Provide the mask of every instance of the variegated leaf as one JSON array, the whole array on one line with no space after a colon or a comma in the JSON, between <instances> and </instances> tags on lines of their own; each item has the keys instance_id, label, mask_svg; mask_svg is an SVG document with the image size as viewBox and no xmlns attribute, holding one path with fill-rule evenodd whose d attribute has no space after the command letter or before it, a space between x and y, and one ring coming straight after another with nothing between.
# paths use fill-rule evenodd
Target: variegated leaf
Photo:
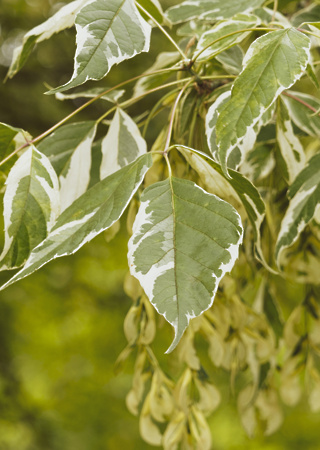
<instances>
[{"instance_id":1,"label":"variegated leaf","mask_svg":"<svg viewBox=\"0 0 320 450\"><path fill-rule=\"evenodd\" d=\"M91 156L91 147L96 131L96 122L90 121L79 122L62 126L39 144L38 149L48 157L55 170L59 177L60 184L61 206L61 212L69 206L86 191L90 180Z\"/></svg>"},{"instance_id":2,"label":"variegated leaf","mask_svg":"<svg viewBox=\"0 0 320 450\"><path fill-rule=\"evenodd\" d=\"M171 177L167 180L150 185L141 195L141 204L133 228L133 235L130 240L128 256L130 271L140 282L151 302L160 314L174 327L175 333L174 340L167 352L172 351L178 343L191 318L198 316L212 305L220 279L231 270L237 257L243 234L240 216L232 206L214 195L208 193L190 181Z\"/></svg>"},{"instance_id":3,"label":"variegated leaf","mask_svg":"<svg viewBox=\"0 0 320 450\"><path fill-rule=\"evenodd\" d=\"M289 114L291 118L295 125L307 134L319 138L320 136L320 118L319 114L314 114L307 105L310 105L316 111L320 111L320 100L317 98L311 95L299 92L289 91L287 96L282 96L283 100L288 108ZM294 97L289 97L290 94Z\"/></svg>"},{"instance_id":4,"label":"variegated leaf","mask_svg":"<svg viewBox=\"0 0 320 450\"><path fill-rule=\"evenodd\" d=\"M6 181L7 188L4 197L4 211L5 239L4 248L0 257L1 269L11 269L19 267L26 261L32 249L38 245L42 240L46 238L47 234L52 228L59 213L59 189L57 176L47 157L42 154L34 147L30 146L28 150L19 158L11 170Z\"/></svg>"},{"instance_id":5,"label":"variegated leaf","mask_svg":"<svg viewBox=\"0 0 320 450\"><path fill-rule=\"evenodd\" d=\"M108 89L105 87L95 87L97 88L88 89L83 91L77 92L70 94L65 94L58 92L55 95L56 98L61 101L70 99L87 98L93 98L101 94ZM122 97L126 90L113 90L106 94L102 95L100 98L107 101L112 103L116 103Z\"/></svg>"},{"instance_id":6,"label":"variegated leaf","mask_svg":"<svg viewBox=\"0 0 320 450\"><path fill-rule=\"evenodd\" d=\"M282 222L276 245L275 252L276 259L279 267L281 262L281 254L284 249L292 245L298 238L308 223L319 213L320 203L320 154L315 154L308 162L306 166L298 175L288 191L289 205Z\"/></svg>"},{"instance_id":7,"label":"variegated leaf","mask_svg":"<svg viewBox=\"0 0 320 450\"><path fill-rule=\"evenodd\" d=\"M235 81L230 99L223 107L219 114L216 125L217 144L219 148L219 157L223 170L227 172L228 159L233 150L241 144L245 148L252 148L251 143L255 141L256 135L254 128L268 108L272 105L283 90L288 88L296 82L302 75L308 63L310 42L309 38L293 28L270 32L255 40L247 52L244 62L244 69Z\"/></svg>"},{"instance_id":8,"label":"variegated leaf","mask_svg":"<svg viewBox=\"0 0 320 450\"><path fill-rule=\"evenodd\" d=\"M260 228L265 216L265 205L258 191L253 184L240 173L230 169L229 173L230 177L226 177L219 163L215 162L210 156L202 152L189 147L179 145L177 148L186 156L189 153L187 160L190 164L198 173L204 182L209 185L213 185L217 193L221 188L224 192L225 198L237 208L238 208L237 202L239 198L245 210L249 220L252 226L255 245L255 252L257 257L260 261L269 271L273 272L265 260L261 246L261 241ZM217 178L216 174L220 174L230 186L229 191L226 187L226 184L221 181Z\"/></svg>"},{"instance_id":9,"label":"variegated leaf","mask_svg":"<svg viewBox=\"0 0 320 450\"><path fill-rule=\"evenodd\" d=\"M305 154L302 145L297 137L295 136L288 111L285 105L280 99L278 103L277 116L277 140L282 158L285 166L285 176L290 185L297 175L303 168L305 164Z\"/></svg>"},{"instance_id":10,"label":"variegated leaf","mask_svg":"<svg viewBox=\"0 0 320 450\"><path fill-rule=\"evenodd\" d=\"M252 150L261 127L265 126L272 119L275 109L273 104L270 107L266 109L262 115L252 128L250 136L246 137L239 141L237 145L233 147L227 158L227 164L228 168L235 169L243 162L247 153ZM206 132L208 145L211 153L215 160L219 161L219 149L217 142L216 130L218 118L221 113L227 105L230 100L231 95L231 91L226 91L218 97L209 109L206 118Z\"/></svg>"},{"instance_id":11,"label":"variegated leaf","mask_svg":"<svg viewBox=\"0 0 320 450\"><path fill-rule=\"evenodd\" d=\"M228 19L238 13L244 13L262 5L265 0L240 0L236 1L232 0L188 0L168 9L166 15L172 23L178 23L193 19L217 20Z\"/></svg>"},{"instance_id":12,"label":"variegated leaf","mask_svg":"<svg viewBox=\"0 0 320 450\"><path fill-rule=\"evenodd\" d=\"M74 25L75 16L88 1L89 0L76 0L64 6L55 14L46 21L28 32L24 37L22 45L16 48L13 55L13 59L7 75L7 77L11 78L22 68L33 49L36 44L49 38L54 34L59 32Z\"/></svg>"},{"instance_id":13,"label":"variegated leaf","mask_svg":"<svg viewBox=\"0 0 320 450\"><path fill-rule=\"evenodd\" d=\"M62 86L50 91L49 93L61 92L84 83L88 80L99 80L105 76L114 64L117 64L138 54L149 50L151 29L150 25L143 19L132 0L89 0L77 15L75 22L77 33L76 41L77 47L75 57L75 64L73 74L69 82Z\"/></svg>"},{"instance_id":14,"label":"variegated leaf","mask_svg":"<svg viewBox=\"0 0 320 450\"><path fill-rule=\"evenodd\" d=\"M238 14L231 19L219 22L209 30L203 34L198 42L195 53L202 52L198 59L199 61L211 58L234 45L238 44L248 36L251 32L240 32L227 37L228 34L250 28L256 27L261 21L257 17L252 15ZM220 40L208 47L209 44L220 38Z\"/></svg>"},{"instance_id":15,"label":"variegated leaf","mask_svg":"<svg viewBox=\"0 0 320 450\"><path fill-rule=\"evenodd\" d=\"M0 160L2 161L22 145L26 144L27 140L31 139L30 135L23 130L0 122ZM5 180L10 170L17 158L16 156L9 159L7 163L3 164L0 168L0 192L3 188L2 184Z\"/></svg>"},{"instance_id":16,"label":"variegated leaf","mask_svg":"<svg viewBox=\"0 0 320 450\"><path fill-rule=\"evenodd\" d=\"M131 199L140 185L147 171L152 165L152 154L147 153L117 172L97 183L80 197L60 215L55 225L46 239L39 244L32 252L23 268L0 289L2 289L29 275L53 259L74 253L100 233L110 227L120 218Z\"/></svg>"},{"instance_id":17,"label":"variegated leaf","mask_svg":"<svg viewBox=\"0 0 320 450\"><path fill-rule=\"evenodd\" d=\"M100 168L100 179L105 178L126 165L132 162L140 156L147 152L147 146L145 141L142 137L136 124L129 115L119 108L118 108L114 116L107 134L102 141L102 160Z\"/></svg>"}]
</instances>

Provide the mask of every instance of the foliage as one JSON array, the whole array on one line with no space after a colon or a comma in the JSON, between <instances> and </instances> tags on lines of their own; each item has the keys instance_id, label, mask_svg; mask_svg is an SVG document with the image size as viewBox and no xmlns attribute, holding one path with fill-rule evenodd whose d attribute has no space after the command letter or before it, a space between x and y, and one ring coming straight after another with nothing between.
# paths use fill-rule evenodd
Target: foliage
<instances>
[{"instance_id":1,"label":"foliage","mask_svg":"<svg viewBox=\"0 0 320 450\"><path fill-rule=\"evenodd\" d=\"M279 428L283 420L282 404L293 406L300 400L305 383L311 411L320 412L320 329L319 280L320 258L320 169L319 146L320 125L317 72L320 16L317 3L298 10L278 2L195 0L184 2L163 12L158 0L76 0L64 6L45 22L29 32L15 52L7 78L11 78L22 68L35 45L74 24L77 32L73 74L68 82L47 92L60 100L90 98L52 128L33 138L24 130L5 124L0 124L1 178L4 182L4 246L0 258L1 270L19 269L2 289L31 274L53 259L73 253L106 229L110 240L116 235L125 209L130 234L128 258L130 271L123 286L133 302L123 324L128 344L117 360L118 369L133 352L136 358L132 386L125 403L132 414L139 415L141 437L151 445L162 445L164 449L187 448L211 449L211 434L206 418L218 407L222 397L212 376L219 369L229 373L243 426L250 437L261 430L268 436ZM61 93L91 80L102 80L116 64L149 51L152 28L157 27L174 47L175 52L159 54L156 62L144 73L106 89L80 89L69 94ZM155 309L174 327L175 336L167 352L174 351L175 370L161 367L151 346L163 318L156 318ZM99 99L111 105L97 120L65 123ZM132 117L124 110L147 96L163 91L167 91L146 114ZM162 129L148 150L145 136L152 125L166 113ZM288 293L293 281L303 284L294 302ZM173 40L166 27L174 27L181 40ZM207 344L206 356L197 349ZM133 83L133 92L121 89ZM103 125L109 126L106 134L100 133Z\"/></svg>"}]
</instances>

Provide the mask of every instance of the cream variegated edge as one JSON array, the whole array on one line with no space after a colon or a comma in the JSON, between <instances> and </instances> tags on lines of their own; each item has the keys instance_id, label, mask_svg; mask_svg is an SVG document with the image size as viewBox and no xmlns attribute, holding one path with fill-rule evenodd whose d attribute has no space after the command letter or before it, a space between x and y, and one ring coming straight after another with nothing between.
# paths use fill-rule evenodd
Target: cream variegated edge
<instances>
[{"instance_id":1,"label":"cream variegated edge","mask_svg":"<svg viewBox=\"0 0 320 450\"><path fill-rule=\"evenodd\" d=\"M259 18L253 15L239 14L230 19L222 21L213 26L211 29L202 34L197 44L195 52L196 54L204 49L198 59L199 61L209 59L207 58L212 58L221 52L239 43L247 37L250 33L250 31L243 32L238 34L227 36L223 39L220 38L231 33L258 26L261 22ZM205 49L207 46L216 39L220 40L211 46Z\"/></svg>"},{"instance_id":2,"label":"cream variegated edge","mask_svg":"<svg viewBox=\"0 0 320 450\"><path fill-rule=\"evenodd\" d=\"M191 181L171 177L164 181L153 184L144 191L141 197L141 204L133 226L133 234L129 241L128 259L131 274L137 278L155 308L175 328L175 338L166 353L170 352L176 347L190 320L200 315L212 305L220 279L231 270L238 256L239 247L242 241L243 231L240 216L232 206L215 195L208 193Z\"/></svg>"},{"instance_id":3,"label":"cream variegated edge","mask_svg":"<svg viewBox=\"0 0 320 450\"><path fill-rule=\"evenodd\" d=\"M102 160L100 168L100 179L105 178L126 165L132 162L140 156L147 152L147 146L146 142L142 136L138 127L131 117L118 107L110 125L107 135L103 138L101 146L102 156Z\"/></svg>"},{"instance_id":4,"label":"cream variegated edge","mask_svg":"<svg viewBox=\"0 0 320 450\"><path fill-rule=\"evenodd\" d=\"M262 0L240 0L236 1L232 0L225 0L222 2L219 0L188 0L168 9L165 14L172 23L181 23L192 19L203 20L221 20L230 18L238 13L246 13L257 7L261 6L264 1Z\"/></svg>"},{"instance_id":5,"label":"cream variegated edge","mask_svg":"<svg viewBox=\"0 0 320 450\"><path fill-rule=\"evenodd\" d=\"M121 216L140 185L147 171L152 165L152 155L148 153L117 172L97 183L80 197L60 215L55 225L47 237L31 253L24 267L0 289L3 289L34 272L53 259L74 253L101 232L111 227Z\"/></svg>"},{"instance_id":6,"label":"cream variegated edge","mask_svg":"<svg viewBox=\"0 0 320 450\"><path fill-rule=\"evenodd\" d=\"M6 189L4 197L4 218L5 238L4 247L0 258L1 270L20 267L25 261L29 255L30 251L44 239L53 226L60 212L60 200L58 178L48 158L37 150L34 146L30 146L16 162L10 172L6 181Z\"/></svg>"},{"instance_id":7,"label":"cream variegated edge","mask_svg":"<svg viewBox=\"0 0 320 450\"><path fill-rule=\"evenodd\" d=\"M228 154L227 166L233 169L238 168L243 162L248 152L253 149L259 132L263 126L267 125L272 119L275 109L275 105L273 104L267 108L259 119L255 124L250 133L248 133L239 141L237 146L233 147L232 151ZM205 127L208 146L211 153L215 161L219 162L219 148L217 144L216 127L219 116L230 100L231 96L231 91L230 90L221 94L210 107L207 113L206 118Z\"/></svg>"},{"instance_id":8,"label":"cream variegated edge","mask_svg":"<svg viewBox=\"0 0 320 450\"><path fill-rule=\"evenodd\" d=\"M150 46L151 26L143 19L133 1L131 0L114 0L106 2L103 0L88 0L86 4L77 15L75 23L77 33L76 38L76 47L74 70L73 74L69 82L48 92L51 94L61 92L84 83L88 80L99 80L107 74L112 66L132 57L142 52L147 52Z\"/></svg>"},{"instance_id":9,"label":"cream variegated edge","mask_svg":"<svg viewBox=\"0 0 320 450\"><path fill-rule=\"evenodd\" d=\"M61 207L61 212L71 205L76 199L86 192L90 181L91 157L91 148L96 132L97 126L95 123L94 125L85 137L75 149L72 154L65 172L59 176L60 185Z\"/></svg>"},{"instance_id":10,"label":"cream variegated edge","mask_svg":"<svg viewBox=\"0 0 320 450\"><path fill-rule=\"evenodd\" d=\"M296 242L300 235L307 225L313 218L318 216L320 207L320 154L315 154L308 162L305 167L298 175L288 191L289 205L281 224L280 230L275 249L275 255L278 266L281 267L281 255L284 249L290 246Z\"/></svg>"},{"instance_id":11,"label":"cream variegated edge","mask_svg":"<svg viewBox=\"0 0 320 450\"><path fill-rule=\"evenodd\" d=\"M223 170L227 174L227 161L232 151L242 143L248 148L256 135L254 128L269 108L283 91L293 85L304 73L310 58L310 39L295 29L291 28L267 33L254 41L249 48L244 59L244 68L233 85L231 98L224 106L219 114L216 124L217 144L219 148L219 157ZM263 88L268 85L268 89Z\"/></svg>"},{"instance_id":12,"label":"cream variegated edge","mask_svg":"<svg viewBox=\"0 0 320 450\"><path fill-rule=\"evenodd\" d=\"M22 45L18 47L14 50L13 57L7 76L11 78L20 70L35 45L35 44L50 38L54 34L59 32L74 25L75 15L89 0L76 0L64 6L56 13L46 21L29 31L24 37Z\"/></svg>"},{"instance_id":13,"label":"cream variegated edge","mask_svg":"<svg viewBox=\"0 0 320 450\"><path fill-rule=\"evenodd\" d=\"M278 103L276 128L277 132L277 141L279 146L280 152L286 167L286 177L290 186L298 174L304 167L306 159L302 144L294 133L288 110L281 98Z\"/></svg>"}]
</instances>

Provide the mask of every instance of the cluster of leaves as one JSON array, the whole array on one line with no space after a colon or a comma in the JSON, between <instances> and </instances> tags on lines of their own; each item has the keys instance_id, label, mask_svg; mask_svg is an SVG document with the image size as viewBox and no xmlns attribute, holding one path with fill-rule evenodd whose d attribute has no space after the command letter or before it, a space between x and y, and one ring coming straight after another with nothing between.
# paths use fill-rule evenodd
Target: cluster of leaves
<instances>
[{"instance_id":1,"label":"cluster of leaves","mask_svg":"<svg viewBox=\"0 0 320 450\"><path fill-rule=\"evenodd\" d=\"M230 372L234 390L238 373L246 374L238 383L238 405L244 427L251 436L259 426L269 435L279 427L283 417L279 399L292 406L300 399L302 379L308 379L310 408L314 411L320 410L319 332L320 206L319 99L302 88L313 82L315 91L319 88L316 71L320 42L320 7L314 3L299 11L278 11L278 1L269 9L263 0L247 1L188 0L164 13L158 0L76 0L64 6L51 18L26 34L21 47L16 49L8 75L9 79L22 68L34 45L75 24L77 33L74 71L69 82L48 92L58 99L90 98L81 107L40 136L33 138L24 131L5 124L0 124L1 178L5 181L4 196L5 241L0 260L2 270L20 269L2 288L31 274L52 259L73 253L106 229L112 238L119 228L119 220L128 206L128 225L131 235L128 256L130 272L125 286L134 303L124 323L128 346L120 357L121 362L136 348L137 354L133 386L126 400L130 411L140 415L141 436L148 442L166 448L211 448L211 436L205 417L219 405L220 396L197 353L194 338L199 334L207 343L209 357L215 367ZM149 50L152 26L158 27L175 48L174 52L161 53L147 72L111 88L99 88L63 93L90 80L102 80L114 65ZM151 304L174 327L175 337L167 352L175 351L183 371L176 383L160 367L150 347L156 332L155 312ZM291 279L305 284L304 295L284 326L280 304L281 287ZM146 96L162 90L167 92L146 115L132 118L124 110ZM112 105L95 121L65 123L83 109L99 99ZM149 151L144 137L150 126L162 111L168 111L168 120ZM102 139L95 139L98 126L109 125L107 133ZM178 43L169 34L164 27L177 25ZM124 101L125 85L135 82L133 94ZM225 276L234 266L233 277ZM111 122L104 120L114 112Z\"/></svg>"}]
</instances>

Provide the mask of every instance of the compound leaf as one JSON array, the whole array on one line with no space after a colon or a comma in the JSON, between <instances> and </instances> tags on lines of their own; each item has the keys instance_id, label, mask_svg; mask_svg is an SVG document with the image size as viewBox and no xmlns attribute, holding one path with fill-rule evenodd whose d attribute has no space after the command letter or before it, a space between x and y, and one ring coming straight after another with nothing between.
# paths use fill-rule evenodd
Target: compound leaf
<instances>
[{"instance_id":1,"label":"compound leaf","mask_svg":"<svg viewBox=\"0 0 320 450\"><path fill-rule=\"evenodd\" d=\"M134 223L132 236L129 242L129 250L128 255L130 271L140 282L153 305L175 329L174 340L167 352L172 351L178 343L191 318L198 316L212 305L220 279L231 270L238 255L238 250L242 240L243 231L240 216L231 205L212 194L208 193L191 181L171 177L164 181L153 184L144 191L141 197L141 205Z\"/></svg>"},{"instance_id":2,"label":"compound leaf","mask_svg":"<svg viewBox=\"0 0 320 450\"><path fill-rule=\"evenodd\" d=\"M45 240L40 243L32 252L23 268L0 289L2 289L29 275L53 259L66 255L73 254L87 242L91 241L95 236L112 226L121 216L132 197L140 185L145 174L152 164L152 154L147 153L117 172L97 183L80 197L60 215L55 225Z\"/></svg>"}]
</instances>

